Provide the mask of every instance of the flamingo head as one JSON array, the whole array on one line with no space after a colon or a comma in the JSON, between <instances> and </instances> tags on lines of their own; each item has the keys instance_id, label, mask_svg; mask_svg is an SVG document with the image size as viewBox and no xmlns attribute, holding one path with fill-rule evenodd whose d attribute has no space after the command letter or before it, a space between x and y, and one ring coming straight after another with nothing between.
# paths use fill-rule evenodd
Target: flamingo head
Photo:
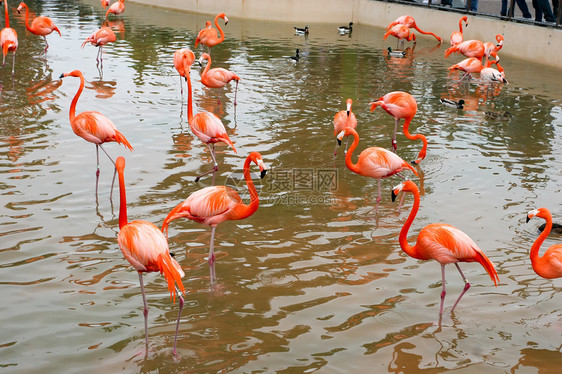
<instances>
[{"instance_id":1,"label":"flamingo head","mask_svg":"<svg viewBox=\"0 0 562 374\"><path fill-rule=\"evenodd\" d=\"M208 60L210 59L210 55L206 53L203 53L198 61L199 65L202 66L203 66L202 63L204 60Z\"/></svg>"},{"instance_id":2,"label":"flamingo head","mask_svg":"<svg viewBox=\"0 0 562 374\"><path fill-rule=\"evenodd\" d=\"M406 180L393 188L392 193L392 201L394 202L399 193L403 191L406 192L412 192L418 190L418 188L416 184L410 180Z\"/></svg>"},{"instance_id":3,"label":"flamingo head","mask_svg":"<svg viewBox=\"0 0 562 374\"><path fill-rule=\"evenodd\" d=\"M338 144L341 145L341 142L344 136L354 135L358 133L354 129L350 127L346 127L345 129L340 132L337 136Z\"/></svg>"},{"instance_id":4,"label":"flamingo head","mask_svg":"<svg viewBox=\"0 0 562 374\"><path fill-rule=\"evenodd\" d=\"M125 158L121 156L120 156L116 159L115 163L115 167L117 171L123 172L123 171L125 167Z\"/></svg>"},{"instance_id":5,"label":"flamingo head","mask_svg":"<svg viewBox=\"0 0 562 374\"><path fill-rule=\"evenodd\" d=\"M219 18L223 18L225 22L225 26L228 22L228 19L226 15L224 13L220 13L217 17Z\"/></svg>"},{"instance_id":6,"label":"flamingo head","mask_svg":"<svg viewBox=\"0 0 562 374\"><path fill-rule=\"evenodd\" d=\"M347 110L347 116L349 117L351 113L352 101L352 100L350 97L349 100L348 98L346 102Z\"/></svg>"},{"instance_id":7,"label":"flamingo head","mask_svg":"<svg viewBox=\"0 0 562 374\"><path fill-rule=\"evenodd\" d=\"M527 214L526 222L529 222L529 220L536 216L542 218L547 219L550 215L551 217L550 211L546 208L540 208L529 211Z\"/></svg>"},{"instance_id":8,"label":"flamingo head","mask_svg":"<svg viewBox=\"0 0 562 374\"><path fill-rule=\"evenodd\" d=\"M22 12L21 11L24 7L27 8L27 5L23 2L21 2L16 10L17 10L18 14ZM0 1L0 6L2 3L2 1Z\"/></svg>"},{"instance_id":9,"label":"flamingo head","mask_svg":"<svg viewBox=\"0 0 562 374\"><path fill-rule=\"evenodd\" d=\"M260 178L264 178L266 174L267 170L267 167L262 158L261 154L258 152L253 152L247 157L258 166L260 170Z\"/></svg>"},{"instance_id":10,"label":"flamingo head","mask_svg":"<svg viewBox=\"0 0 562 374\"><path fill-rule=\"evenodd\" d=\"M73 70L73 71L61 74L59 78L60 79L61 79L68 76L80 77L83 76L82 72L79 70Z\"/></svg>"}]
</instances>

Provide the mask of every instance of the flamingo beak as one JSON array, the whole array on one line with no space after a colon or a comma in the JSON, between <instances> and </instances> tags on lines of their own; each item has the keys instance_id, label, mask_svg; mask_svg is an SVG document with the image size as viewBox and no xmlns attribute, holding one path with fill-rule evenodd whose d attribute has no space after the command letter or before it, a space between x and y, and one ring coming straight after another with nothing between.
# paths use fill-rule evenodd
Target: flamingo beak
<instances>
[{"instance_id":1,"label":"flamingo beak","mask_svg":"<svg viewBox=\"0 0 562 374\"><path fill-rule=\"evenodd\" d=\"M267 172L267 167L263 161L264 160L258 159L257 162L258 167L259 165L260 171L260 179L263 179L265 176Z\"/></svg>"},{"instance_id":2,"label":"flamingo beak","mask_svg":"<svg viewBox=\"0 0 562 374\"><path fill-rule=\"evenodd\" d=\"M337 136L337 139L340 146L341 144L341 142L343 138L345 135L345 130L341 131Z\"/></svg>"},{"instance_id":3,"label":"flamingo beak","mask_svg":"<svg viewBox=\"0 0 562 374\"><path fill-rule=\"evenodd\" d=\"M528 223L530 219L528 215L526 218L526 223Z\"/></svg>"},{"instance_id":4,"label":"flamingo beak","mask_svg":"<svg viewBox=\"0 0 562 374\"><path fill-rule=\"evenodd\" d=\"M392 190L391 194L392 202L394 202L398 194L394 192L396 191L394 190Z\"/></svg>"},{"instance_id":5,"label":"flamingo beak","mask_svg":"<svg viewBox=\"0 0 562 374\"><path fill-rule=\"evenodd\" d=\"M64 73L63 73L59 76L59 80L60 79L64 78Z\"/></svg>"}]
</instances>

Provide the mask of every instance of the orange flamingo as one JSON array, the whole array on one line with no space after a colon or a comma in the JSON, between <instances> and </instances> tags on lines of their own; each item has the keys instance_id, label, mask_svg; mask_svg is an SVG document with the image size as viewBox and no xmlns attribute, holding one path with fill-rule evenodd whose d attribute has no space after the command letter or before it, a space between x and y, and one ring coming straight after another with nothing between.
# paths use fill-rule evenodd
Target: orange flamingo
<instances>
[{"instance_id":1,"label":"orange flamingo","mask_svg":"<svg viewBox=\"0 0 562 374\"><path fill-rule=\"evenodd\" d=\"M415 21L413 17L406 15L399 17L388 25L386 31L388 31L396 25L404 25L409 28L413 28L419 32L419 33L424 34L431 35L436 38L439 43L441 43L442 39L438 36L431 32L427 32L422 30L417 26Z\"/></svg>"},{"instance_id":2,"label":"orange flamingo","mask_svg":"<svg viewBox=\"0 0 562 374\"><path fill-rule=\"evenodd\" d=\"M192 132L204 143L208 145L214 164L213 169L196 177L195 181L198 182L201 177L208 174L213 173L213 185L215 173L218 169L218 164L216 160L214 145L218 142L223 142L231 146L235 153L237 153L235 147L230 139L222 122L215 114L208 112L200 112L193 116L192 103L192 88L190 76L188 73L186 79L188 86L188 122Z\"/></svg>"},{"instance_id":3,"label":"orange flamingo","mask_svg":"<svg viewBox=\"0 0 562 374\"><path fill-rule=\"evenodd\" d=\"M118 1L112 4L107 11L105 15L106 20L108 16L111 13L117 16L118 15L123 13L125 9L124 0L118 0Z\"/></svg>"},{"instance_id":4,"label":"orange flamingo","mask_svg":"<svg viewBox=\"0 0 562 374\"><path fill-rule=\"evenodd\" d=\"M409 134L409 125L417 111L417 104L415 98L408 93L400 91L394 91L385 95L374 102L370 102L371 108L371 112L378 106L382 107L386 112L395 118L395 127L392 142L392 146L395 152L397 149L396 136L399 122L403 117L405 120L403 127L404 134L408 139L415 140L420 139L423 143L422 150L419 152L418 157L413 163L417 164L426 157L427 139L424 135L418 134Z\"/></svg>"},{"instance_id":5,"label":"orange flamingo","mask_svg":"<svg viewBox=\"0 0 562 374\"><path fill-rule=\"evenodd\" d=\"M464 20L466 28L468 25L467 16L463 16L459 21L459 31L455 31L451 33L450 40L451 45L456 45L462 42L463 42L463 26L462 24Z\"/></svg>"},{"instance_id":6,"label":"orange flamingo","mask_svg":"<svg viewBox=\"0 0 562 374\"><path fill-rule=\"evenodd\" d=\"M101 0L101 5L103 9L106 9L109 5L109 0Z\"/></svg>"},{"instance_id":7,"label":"orange flamingo","mask_svg":"<svg viewBox=\"0 0 562 374\"><path fill-rule=\"evenodd\" d=\"M346 128L349 127L355 129L357 125L356 115L351 111L352 105L352 99L350 98L346 100L346 105L347 109L338 112L334 117L333 123L334 129L334 136L337 137L338 134ZM334 150L334 156L338 155L337 154L337 148L341 141L336 138L336 142L336 146ZM348 144L346 142L346 148L345 152L347 153Z\"/></svg>"},{"instance_id":8,"label":"orange flamingo","mask_svg":"<svg viewBox=\"0 0 562 374\"><path fill-rule=\"evenodd\" d=\"M60 77L61 79L68 76L80 77L80 85L78 90L71 103L69 114L70 123L74 133L87 141L96 144L97 167L96 172L96 198L98 191L98 183L100 171L99 164L99 147L106 154L113 164L116 164L103 147L102 144L108 142L116 142L123 145L132 151L132 147L125 137L117 130L113 122L108 118L99 112L91 111L83 112L76 116L75 113L76 104L83 90L85 82L84 76L80 70L74 70L68 73L63 73ZM110 200L112 195L115 172L114 175L111 189Z\"/></svg>"},{"instance_id":9,"label":"orange flamingo","mask_svg":"<svg viewBox=\"0 0 562 374\"><path fill-rule=\"evenodd\" d=\"M486 67L490 67L491 61L487 61L486 65L483 65L481 60L475 57L471 57L465 59L460 62L449 67L448 70L451 72L455 70L459 70L464 72L464 75L460 78L459 82L463 80L467 75L470 79L472 73L479 73Z\"/></svg>"},{"instance_id":10,"label":"orange flamingo","mask_svg":"<svg viewBox=\"0 0 562 374\"><path fill-rule=\"evenodd\" d=\"M168 215L164 220L161 231L168 235L168 226L171 221L178 218L187 218L199 223L207 225L211 227L211 236L208 259L211 273L211 283L215 280L214 264L215 260L214 247L214 241L216 226L222 222L229 220L240 220L249 217L255 213L259 206L259 197L250 175L250 162L256 163L260 170L260 177L262 178L266 175L267 168L259 152L253 152L248 155L245 161L243 168L243 173L250 195L250 204L244 204L238 193L231 188L226 186L214 186L206 187L193 193L184 201L176 206Z\"/></svg>"},{"instance_id":11,"label":"orange flamingo","mask_svg":"<svg viewBox=\"0 0 562 374\"><path fill-rule=\"evenodd\" d=\"M415 169L396 154L381 147L369 147L360 153L357 163L353 164L351 159L354 151L358 145L359 141L359 136L355 129L349 127L341 131L337 138L341 141L344 136L352 135L354 140L346 155L345 162L348 169L360 175L377 179L378 185L377 208L381 198L381 180L398 173L405 169L409 169L417 176L419 175Z\"/></svg>"},{"instance_id":12,"label":"orange flamingo","mask_svg":"<svg viewBox=\"0 0 562 374\"><path fill-rule=\"evenodd\" d=\"M49 17L43 16L39 16L35 18L32 22L31 27L29 24L29 10L27 5L22 1L17 8L17 12L20 13L21 9L24 8L26 9L25 21L25 25L28 31L36 35L43 36L45 41L46 45L44 52L46 52L49 46L47 41L46 36L50 34L54 31L58 32L60 37L61 35L60 31L53 21Z\"/></svg>"},{"instance_id":13,"label":"orange flamingo","mask_svg":"<svg viewBox=\"0 0 562 374\"><path fill-rule=\"evenodd\" d=\"M404 38L407 42L413 40L415 44L416 42L416 38L415 34L411 33L409 28L406 26L401 24L397 24L393 26L384 34L383 39L385 39L390 35L394 36L399 39L397 41L397 46Z\"/></svg>"},{"instance_id":14,"label":"orange flamingo","mask_svg":"<svg viewBox=\"0 0 562 374\"><path fill-rule=\"evenodd\" d=\"M81 48L82 48L88 43L93 45L99 47L98 53L96 59L97 63L101 63L103 66L102 47L108 43L116 41L116 36L112 29L108 27L102 27L93 33L82 43Z\"/></svg>"},{"instance_id":15,"label":"orange flamingo","mask_svg":"<svg viewBox=\"0 0 562 374\"><path fill-rule=\"evenodd\" d=\"M484 82L493 84L496 83L503 83L507 84L508 82L505 76L504 70L500 65L498 60L494 60L489 63L487 67L483 68L480 72L480 75ZM496 64L497 69L491 67L491 64Z\"/></svg>"},{"instance_id":16,"label":"orange flamingo","mask_svg":"<svg viewBox=\"0 0 562 374\"><path fill-rule=\"evenodd\" d=\"M193 52L188 48L185 48L174 51L173 63L174 65L180 76L180 81L181 93L183 97L183 87L181 79L183 76L186 81L190 72L191 66L195 60L195 56Z\"/></svg>"},{"instance_id":17,"label":"orange flamingo","mask_svg":"<svg viewBox=\"0 0 562 374\"><path fill-rule=\"evenodd\" d=\"M484 43L478 40L468 40L452 46L448 48L445 52L445 57L447 57L453 53L459 53L464 55L467 57L474 57L478 58L482 60L486 56L488 57L493 56L497 58L497 52L502 48L503 44L504 37L500 34L495 36L498 42L497 46L490 42Z\"/></svg>"},{"instance_id":18,"label":"orange flamingo","mask_svg":"<svg viewBox=\"0 0 562 374\"><path fill-rule=\"evenodd\" d=\"M503 35L497 33L496 38L497 44L495 44L491 42L485 42L484 45L485 53L484 51L484 56L493 56L497 59L499 59L497 55L497 53L503 46L504 39Z\"/></svg>"},{"instance_id":19,"label":"orange flamingo","mask_svg":"<svg viewBox=\"0 0 562 374\"><path fill-rule=\"evenodd\" d=\"M470 287L470 284L459 267L458 262L479 262L488 273L496 286L499 279L493 264L470 237L460 230L450 225L442 223L435 223L427 225L419 232L416 243L413 247L409 245L407 240L408 232L417 214L420 203L420 195L418 187L414 182L407 180L394 188L392 192L392 200L394 201L396 197L401 191L410 192L414 195L414 203L411 211L399 235L399 242L402 250L415 259L424 260L434 259L441 264L442 281L441 304L439 314L441 318L446 292L445 265L454 263L466 285L451 309L452 313L462 297Z\"/></svg>"},{"instance_id":20,"label":"orange flamingo","mask_svg":"<svg viewBox=\"0 0 562 374\"><path fill-rule=\"evenodd\" d=\"M219 99L218 103L220 104L220 88L226 86L230 81L235 80L236 82L234 105L237 105L236 99L237 95L237 89L240 78L234 73L226 69L222 68L216 68L210 69L212 61L211 57L208 53L203 53L199 60L199 64L202 64L203 60L209 60L201 76L201 82L206 86L210 88L219 88Z\"/></svg>"},{"instance_id":21,"label":"orange flamingo","mask_svg":"<svg viewBox=\"0 0 562 374\"><path fill-rule=\"evenodd\" d=\"M118 244L126 260L137 270L143 299L144 310L145 338L146 356L148 352L148 325L147 321L148 311L142 274L146 272L160 272L166 279L170 296L175 305L175 298L177 294L180 300L173 347L173 353L176 354L176 345L180 319L184 301L182 295L185 291L181 278L185 275L178 262L171 257L166 237L153 223L142 220L135 220L128 223L126 200L126 194L124 178L125 159L121 156L116 159L116 167L119 177L120 200Z\"/></svg>"},{"instance_id":22,"label":"orange flamingo","mask_svg":"<svg viewBox=\"0 0 562 374\"><path fill-rule=\"evenodd\" d=\"M195 48L200 43L210 48L218 44L223 42L225 37L224 33L222 29L218 23L218 18L223 18L225 22L225 26L228 22L228 19L224 13L220 13L214 18L214 23L217 29L216 30L211 27L207 24L205 28L200 30L197 36L195 43ZM220 36L219 38L217 34L218 29Z\"/></svg>"},{"instance_id":23,"label":"orange flamingo","mask_svg":"<svg viewBox=\"0 0 562 374\"><path fill-rule=\"evenodd\" d=\"M550 233L553 225L552 220L552 216L550 212L547 208L539 208L528 212L526 221L528 221L534 217L545 218L546 226L534 243L530 251L530 257L533 269L541 277L549 279L558 278L562 277L562 244L556 244L551 246L547 249L542 257L539 256L539 251L541 246Z\"/></svg>"},{"instance_id":24,"label":"orange flamingo","mask_svg":"<svg viewBox=\"0 0 562 374\"><path fill-rule=\"evenodd\" d=\"M3 58L3 62L2 66L5 66L5 58L8 52L11 51L13 52L13 56L12 75L14 75L15 63L15 56L18 46L18 40L16 31L12 28L9 27L9 20L8 7L7 0L3 0L5 7L5 27L0 32L0 49L2 49Z\"/></svg>"}]
</instances>

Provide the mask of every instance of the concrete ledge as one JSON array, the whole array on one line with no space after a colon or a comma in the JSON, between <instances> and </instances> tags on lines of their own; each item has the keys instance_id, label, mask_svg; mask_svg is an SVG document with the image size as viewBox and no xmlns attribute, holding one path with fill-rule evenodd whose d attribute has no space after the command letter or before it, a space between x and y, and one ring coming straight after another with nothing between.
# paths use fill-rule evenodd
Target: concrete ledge
<instances>
[{"instance_id":1,"label":"concrete ledge","mask_svg":"<svg viewBox=\"0 0 562 374\"><path fill-rule=\"evenodd\" d=\"M188 12L215 15L223 11L230 18L239 18L266 21L289 22L306 24L321 23L331 23L346 24L351 21L357 24L383 28L400 16L407 14L415 18L421 27L441 36L444 43L448 45L449 34L458 28L458 21L464 13L427 7L368 0L193 0L127 0L136 3ZM500 20L489 16L468 14L470 24L471 38L495 42L495 34L504 34L505 40L500 55L514 57L562 69L562 54L559 49L562 44L562 28L546 27ZM416 35L420 37L433 37L424 35Z\"/></svg>"}]
</instances>

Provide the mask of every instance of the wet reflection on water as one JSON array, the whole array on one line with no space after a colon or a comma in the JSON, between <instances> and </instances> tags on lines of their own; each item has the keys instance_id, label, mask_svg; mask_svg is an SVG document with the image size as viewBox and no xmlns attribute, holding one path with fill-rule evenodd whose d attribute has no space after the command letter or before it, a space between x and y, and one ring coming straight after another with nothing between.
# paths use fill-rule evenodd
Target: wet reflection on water
<instances>
[{"instance_id":1,"label":"wet reflection on water","mask_svg":"<svg viewBox=\"0 0 562 374\"><path fill-rule=\"evenodd\" d=\"M185 271L186 300L178 340L179 360L170 357L177 310L170 302L164 279L158 275L144 276L149 306L150 358L143 361L144 338L142 308L137 276L117 248L118 201L109 202L112 163L102 157L99 202L95 198L95 147L76 136L69 126L68 111L77 83L61 84L60 73L81 69L87 81L76 111L97 110L110 118L136 149L132 152L109 142L109 154L127 157L127 188L130 219L144 219L160 225L170 209L211 180L194 181L195 176L207 170L212 161L206 146L193 136L187 122L187 92L182 93L172 59L174 50L193 46L197 31L212 17L167 11L127 3L125 14L111 21L118 40L105 48L103 70L95 66L96 47L79 49L84 39L104 23L99 1L29 1L31 11L53 18L63 36L50 35L46 59L42 55L44 40L25 31L21 17L10 18L20 38L13 80L10 64L0 70L1 269L3 332L0 338L0 366L19 371L75 372L78 366L88 371L245 372L364 371L439 371L464 368L501 371L550 370L559 357L562 330L559 280L545 280L533 274L528 255L541 221L525 223L525 215L531 208L545 206L562 222L562 205L559 201L562 165L560 159L562 114L556 70L507 58L501 60L510 84L490 91L476 81L459 85L446 71L459 57L443 58L445 47L423 37L400 59L388 54L395 41L382 39L383 30L355 25L352 35L338 36L336 24L311 25L309 38L294 35L293 24L252 22L232 19L225 28L226 41L212 49L213 66L228 68L241 76L235 109L233 83L219 93L200 84L200 67L192 67L195 111L207 110L220 116L239 154L222 145L216 147L220 167L216 182L236 188L246 202L249 198L242 179L242 162L250 151L259 151L271 170L263 180L253 175L262 204L250 219L223 223L215 234L217 284L211 288L206 260L211 230L188 220L176 220L170 231L170 247ZM351 173L344 165L342 148L334 160L333 116L352 98L361 150L372 145L389 148L395 120L382 111L369 112L368 102L397 89L414 95L419 107L409 131L428 136L427 158L420 165L421 206L409 242L429 222L447 222L461 229L474 239L496 266L501 284L496 288L478 263L462 266L472 285L452 316L449 311L463 284L455 269L447 269L448 293L442 327L436 326L441 285L438 263L415 261L400 250L397 237L412 203L408 197L401 211L390 199L390 191L400 178L384 179L382 200L375 214L377 181ZM399 156L414 160L421 146L398 132ZM441 97L467 101L463 110L442 106ZM288 61L298 47L302 58L296 64ZM507 120L493 114L507 111L513 116ZM562 238L551 237L544 246L562 242Z\"/></svg>"}]
</instances>

